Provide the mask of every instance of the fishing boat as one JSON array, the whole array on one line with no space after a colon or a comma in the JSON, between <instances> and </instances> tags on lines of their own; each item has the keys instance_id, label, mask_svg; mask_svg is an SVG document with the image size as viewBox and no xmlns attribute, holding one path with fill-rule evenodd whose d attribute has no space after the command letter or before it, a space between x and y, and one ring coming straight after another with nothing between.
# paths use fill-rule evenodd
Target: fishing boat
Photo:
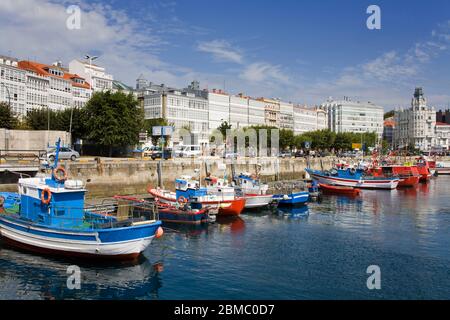
<instances>
[{"instance_id":1,"label":"fishing boat","mask_svg":"<svg viewBox=\"0 0 450 320\"><path fill-rule=\"evenodd\" d=\"M419 184L420 175L417 166L405 165L391 165L389 166L383 166L371 169L374 176L382 176L387 177L392 176L398 176L400 180L396 188L409 187L415 187Z\"/></svg>"},{"instance_id":2,"label":"fishing boat","mask_svg":"<svg viewBox=\"0 0 450 320\"><path fill-rule=\"evenodd\" d=\"M436 175L450 175L450 162L437 162L436 165Z\"/></svg>"},{"instance_id":3,"label":"fishing boat","mask_svg":"<svg viewBox=\"0 0 450 320\"><path fill-rule=\"evenodd\" d=\"M106 259L135 259L150 245L153 239L162 236L161 222L157 218L157 211L154 207L132 201L85 206L85 186L82 181L68 179L64 168L58 166L58 162L60 147L60 139L56 144L56 151L54 164L47 167L53 171L50 176L41 176L30 178L20 178L18 182L18 193L0 193L0 201L2 209L0 215L0 234L4 242L10 245L30 251L48 254L87 258Z\"/></svg>"},{"instance_id":4,"label":"fishing boat","mask_svg":"<svg viewBox=\"0 0 450 320\"><path fill-rule=\"evenodd\" d=\"M309 169L306 170L312 178L320 183L324 184L342 186L347 186L359 188L376 189L395 189L400 181L399 177L380 177L367 175L365 170L353 168L349 168L347 169L335 169L322 171Z\"/></svg>"},{"instance_id":5,"label":"fishing boat","mask_svg":"<svg viewBox=\"0 0 450 320\"><path fill-rule=\"evenodd\" d=\"M273 199L278 202L279 207L280 206L288 206L303 205L307 203L309 198L309 192L307 191L302 191L298 192L294 192L283 194L279 194L273 195Z\"/></svg>"},{"instance_id":6,"label":"fishing boat","mask_svg":"<svg viewBox=\"0 0 450 320\"><path fill-rule=\"evenodd\" d=\"M240 188L245 194L249 194L264 195L266 194L269 188L268 184L261 183L261 182L256 174L241 173L236 177L234 179Z\"/></svg>"},{"instance_id":7,"label":"fishing boat","mask_svg":"<svg viewBox=\"0 0 450 320\"><path fill-rule=\"evenodd\" d=\"M246 209L250 209L261 208L269 206L270 204L274 202L273 196L271 195L266 195L250 194L246 194L242 196L245 198L245 207Z\"/></svg>"},{"instance_id":8,"label":"fishing boat","mask_svg":"<svg viewBox=\"0 0 450 320\"><path fill-rule=\"evenodd\" d=\"M261 208L269 205L273 200L271 195L265 195L269 185L258 184L260 183L252 177L239 175L242 177L234 180L240 185L232 187L228 184L225 179L219 178L210 175L205 178L205 183L208 193L219 194L228 194L237 196L245 199L245 208L250 209ZM254 192L256 193L249 193Z\"/></svg>"},{"instance_id":9,"label":"fishing boat","mask_svg":"<svg viewBox=\"0 0 450 320\"><path fill-rule=\"evenodd\" d=\"M172 204L161 202L157 199L154 199L158 209L159 220L163 222L177 223L194 224L198 224L214 222L216 217L217 211L207 207L200 209L192 209L188 203L181 202L176 204ZM143 203L151 201L150 199L144 199L136 197L122 196L117 195L113 198L118 199L123 199L133 201L141 202Z\"/></svg>"},{"instance_id":10,"label":"fishing boat","mask_svg":"<svg viewBox=\"0 0 450 320\"><path fill-rule=\"evenodd\" d=\"M431 172L428 161L425 157L420 157L415 160L417 160L416 164L420 175L419 181L423 183L427 183L431 178L433 176L433 172Z\"/></svg>"},{"instance_id":11,"label":"fishing boat","mask_svg":"<svg viewBox=\"0 0 450 320\"><path fill-rule=\"evenodd\" d=\"M356 196L360 194L361 193L360 189L354 187L344 186L340 186L325 184L319 184L320 187L323 193L330 194L347 195L352 196Z\"/></svg>"},{"instance_id":12,"label":"fishing boat","mask_svg":"<svg viewBox=\"0 0 450 320\"><path fill-rule=\"evenodd\" d=\"M201 209L207 207L218 209L218 216L235 216L240 214L243 210L245 206L245 198L239 197L235 195L234 188L223 187L218 189L219 192L213 192L205 187L201 187L198 181L189 176L183 176L178 179L176 179L175 184L176 191L174 192L157 188L152 188L150 187L147 189L148 193L157 198L159 201L170 204L174 204L178 202L189 202L193 209Z\"/></svg>"}]
</instances>

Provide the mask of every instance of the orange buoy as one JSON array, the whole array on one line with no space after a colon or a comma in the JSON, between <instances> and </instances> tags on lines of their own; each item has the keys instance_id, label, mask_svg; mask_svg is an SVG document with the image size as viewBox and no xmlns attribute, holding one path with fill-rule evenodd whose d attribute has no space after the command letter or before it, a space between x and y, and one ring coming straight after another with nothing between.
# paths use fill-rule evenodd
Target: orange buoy
<instances>
[{"instance_id":1,"label":"orange buoy","mask_svg":"<svg viewBox=\"0 0 450 320\"><path fill-rule=\"evenodd\" d=\"M163 236L164 232L162 227L158 227L158 228L155 234L155 238L161 238Z\"/></svg>"}]
</instances>

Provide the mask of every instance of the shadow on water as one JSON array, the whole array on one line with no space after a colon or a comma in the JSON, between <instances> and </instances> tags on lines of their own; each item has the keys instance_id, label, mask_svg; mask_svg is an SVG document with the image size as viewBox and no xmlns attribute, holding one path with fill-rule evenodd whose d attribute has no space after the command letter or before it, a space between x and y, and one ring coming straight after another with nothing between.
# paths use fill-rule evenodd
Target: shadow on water
<instances>
[{"instance_id":1,"label":"shadow on water","mask_svg":"<svg viewBox=\"0 0 450 320\"><path fill-rule=\"evenodd\" d=\"M159 273L163 271L163 261L150 262L143 254L138 260L124 262L106 262L82 260L76 260L64 258L51 258L24 252L6 246L0 242L0 284L0 299L7 299L93 299L158 299L158 291L161 287ZM81 289L70 290L67 286L68 277L73 273L68 273L68 267L73 265L79 266L81 273Z\"/></svg>"}]
</instances>

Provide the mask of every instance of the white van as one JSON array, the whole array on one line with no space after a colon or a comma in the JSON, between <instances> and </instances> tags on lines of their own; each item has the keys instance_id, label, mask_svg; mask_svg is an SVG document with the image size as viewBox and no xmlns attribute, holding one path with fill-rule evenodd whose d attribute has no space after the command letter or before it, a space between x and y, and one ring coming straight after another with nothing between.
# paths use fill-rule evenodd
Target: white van
<instances>
[{"instance_id":1,"label":"white van","mask_svg":"<svg viewBox=\"0 0 450 320\"><path fill-rule=\"evenodd\" d=\"M202 154L201 146L199 145L179 145L175 150L175 156L178 157L194 157L201 156Z\"/></svg>"}]
</instances>

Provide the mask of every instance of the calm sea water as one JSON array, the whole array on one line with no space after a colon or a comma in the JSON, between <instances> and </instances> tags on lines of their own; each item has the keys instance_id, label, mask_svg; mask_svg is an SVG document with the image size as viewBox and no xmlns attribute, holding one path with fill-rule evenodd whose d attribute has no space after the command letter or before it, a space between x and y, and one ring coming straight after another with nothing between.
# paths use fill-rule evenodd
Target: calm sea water
<instances>
[{"instance_id":1,"label":"calm sea water","mask_svg":"<svg viewBox=\"0 0 450 320\"><path fill-rule=\"evenodd\" d=\"M325 196L321 203L311 203L307 208L294 211L247 213L236 219L224 220L206 227L189 228L169 227L162 239L157 240L145 251L145 256L138 263L106 265L78 264L82 272L81 290L68 290L66 286L68 266L74 262L43 257L16 251L0 245L0 299L239 299L450 299L450 177L439 177L427 185L420 185L417 189L386 191L364 191L360 198L352 199L336 196ZM381 290L368 290L366 284L368 275L365 271L369 265L378 265L381 270Z\"/></svg>"}]
</instances>

